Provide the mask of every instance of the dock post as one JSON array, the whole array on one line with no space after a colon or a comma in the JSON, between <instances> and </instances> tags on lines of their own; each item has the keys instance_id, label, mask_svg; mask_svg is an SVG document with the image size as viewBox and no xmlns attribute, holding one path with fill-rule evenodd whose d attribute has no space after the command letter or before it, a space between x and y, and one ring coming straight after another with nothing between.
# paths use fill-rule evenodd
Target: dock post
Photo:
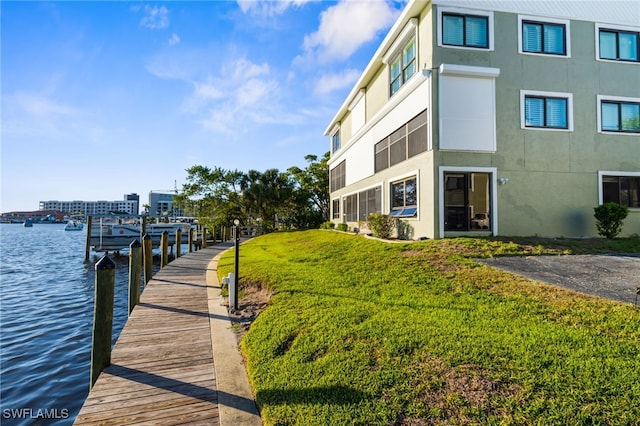
<instances>
[{"instance_id":1,"label":"dock post","mask_svg":"<svg viewBox=\"0 0 640 426\"><path fill-rule=\"evenodd\" d=\"M144 286L151 280L153 273L153 259L152 244L152 240L151 236L145 233L143 237L143 244L142 242L143 250L143 254L144 276Z\"/></svg>"},{"instance_id":2,"label":"dock post","mask_svg":"<svg viewBox=\"0 0 640 426\"><path fill-rule=\"evenodd\" d=\"M139 303L140 297L140 277L142 250L142 246L137 239L130 243L129 257L129 300L128 311L130 315L134 307Z\"/></svg>"},{"instance_id":3,"label":"dock post","mask_svg":"<svg viewBox=\"0 0 640 426\"><path fill-rule=\"evenodd\" d=\"M168 235L169 237L168 231L164 231L162 234L161 239L161 268L162 268L168 264L168 245L169 241L168 240Z\"/></svg>"},{"instance_id":4,"label":"dock post","mask_svg":"<svg viewBox=\"0 0 640 426\"><path fill-rule=\"evenodd\" d=\"M192 228L190 228L188 234L188 253L192 253L193 252L194 236L194 229Z\"/></svg>"},{"instance_id":5,"label":"dock post","mask_svg":"<svg viewBox=\"0 0 640 426\"><path fill-rule=\"evenodd\" d=\"M144 235L146 234L147 222L147 217L146 215L142 217L141 230L141 234Z\"/></svg>"},{"instance_id":6,"label":"dock post","mask_svg":"<svg viewBox=\"0 0 640 426\"><path fill-rule=\"evenodd\" d=\"M202 240L201 246L202 248L206 248L207 246L207 227L205 226L202 227L202 232L201 236Z\"/></svg>"},{"instance_id":7,"label":"dock post","mask_svg":"<svg viewBox=\"0 0 640 426\"><path fill-rule=\"evenodd\" d=\"M89 261L90 253L90 241L92 222L92 216L88 216L87 219L86 243L85 246L85 257L84 261L87 262Z\"/></svg>"},{"instance_id":8,"label":"dock post","mask_svg":"<svg viewBox=\"0 0 640 426\"><path fill-rule=\"evenodd\" d=\"M178 258L181 257L182 236L182 231L179 227L176 231L175 236L176 256L174 257Z\"/></svg>"},{"instance_id":9,"label":"dock post","mask_svg":"<svg viewBox=\"0 0 640 426\"><path fill-rule=\"evenodd\" d=\"M94 315L91 356L91 374L90 389L92 388L103 369L110 365L113 318L114 295L115 279L115 262L105 255L95 264L95 282Z\"/></svg>"}]
</instances>

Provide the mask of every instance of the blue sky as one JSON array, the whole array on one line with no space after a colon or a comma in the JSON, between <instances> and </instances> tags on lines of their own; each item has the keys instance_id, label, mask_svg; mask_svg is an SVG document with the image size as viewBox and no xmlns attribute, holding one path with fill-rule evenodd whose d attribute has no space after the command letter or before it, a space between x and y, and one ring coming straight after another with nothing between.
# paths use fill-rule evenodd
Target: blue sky
<instances>
[{"instance_id":1,"label":"blue sky","mask_svg":"<svg viewBox=\"0 0 640 426\"><path fill-rule=\"evenodd\" d=\"M1 2L1 211L36 210L40 200L121 200L126 193L138 193L145 204L150 190L168 190L185 183L186 169L196 164L244 171L307 165L304 155L321 155L329 149L329 140L322 134L406 2L389 0L319 1L296 0L255 1L149 2Z\"/></svg>"}]
</instances>

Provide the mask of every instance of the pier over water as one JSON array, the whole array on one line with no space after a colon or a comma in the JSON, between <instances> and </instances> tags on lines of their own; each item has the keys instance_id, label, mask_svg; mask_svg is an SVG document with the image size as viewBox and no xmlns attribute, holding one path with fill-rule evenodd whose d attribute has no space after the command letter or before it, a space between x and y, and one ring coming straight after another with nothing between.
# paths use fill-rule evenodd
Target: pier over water
<instances>
[{"instance_id":1,"label":"pier over water","mask_svg":"<svg viewBox=\"0 0 640 426\"><path fill-rule=\"evenodd\" d=\"M111 353L111 364L99 376L75 421L74 425L109 424L164 424L168 425L189 424L224 425L238 424L259 425L261 421L248 387L248 380L244 371L238 372L242 365L225 307L221 306L216 268L218 254L231 247L230 242L209 247L176 259L160 270L146 286L141 296L139 304L134 308Z\"/></svg>"}]
</instances>

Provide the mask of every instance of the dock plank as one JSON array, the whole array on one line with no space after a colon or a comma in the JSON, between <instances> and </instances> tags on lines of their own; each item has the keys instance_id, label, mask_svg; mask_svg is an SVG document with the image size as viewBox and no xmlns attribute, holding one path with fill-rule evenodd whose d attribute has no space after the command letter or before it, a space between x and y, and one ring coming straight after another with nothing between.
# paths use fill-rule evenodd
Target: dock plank
<instances>
[{"instance_id":1,"label":"dock plank","mask_svg":"<svg viewBox=\"0 0 640 426\"><path fill-rule=\"evenodd\" d=\"M208 262L229 245L221 245L204 249L174 260L157 273L145 288L140 299L140 304L135 307L120 335L111 355L111 365L101 373L74 422L75 425L164 425L197 424L220 425L219 404L212 345L206 275Z\"/></svg>"}]
</instances>

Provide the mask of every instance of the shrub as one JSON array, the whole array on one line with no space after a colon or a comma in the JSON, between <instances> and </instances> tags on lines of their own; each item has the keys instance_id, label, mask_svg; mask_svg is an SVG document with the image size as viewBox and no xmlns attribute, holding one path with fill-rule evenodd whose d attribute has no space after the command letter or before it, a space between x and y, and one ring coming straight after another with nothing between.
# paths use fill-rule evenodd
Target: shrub
<instances>
[{"instance_id":1,"label":"shrub","mask_svg":"<svg viewBox=\"0 0 640 426\"><path fill-rule=\"evenodd\" d=\"M337 227L338 230L341 231L346 232L348 229L348 227L346 223L339 223Z\"/></svg>"},{"instance_id":2,"label":"shrub","mask_svg":"<svg viewBox=\"0 0 640 426\"><path fill-rule=\"evenodd\" d=\"M396 225L396 219L390 216L377 213L374 213L368 216L369 223L369 227L375 237L386 239L390 238L393 231Z\"/></svg>"},{"instance_id":3,"label":"shrub","mask_svg":"<svg viewBox=\"0 0 640 426\"><path fill-rule=\"evenodd\" d=\"M605 203L594 208L594 216L596 220L596 225L599 235L609 239L614 238L621 232L624 219L627 217L629 211L627 207L617 203L609 202L610 203Z\"/></svg>"},{"instance_id":4,"label":"shrub","mask_svg":"<svg viewBox=\"0 0 640 426\"><path fill-rule=\"evenodd\" d=\"M321 224L320 229L334 229L335 227L335 223L330 221L326 221Z\"/></svg>"}]
</instances>

